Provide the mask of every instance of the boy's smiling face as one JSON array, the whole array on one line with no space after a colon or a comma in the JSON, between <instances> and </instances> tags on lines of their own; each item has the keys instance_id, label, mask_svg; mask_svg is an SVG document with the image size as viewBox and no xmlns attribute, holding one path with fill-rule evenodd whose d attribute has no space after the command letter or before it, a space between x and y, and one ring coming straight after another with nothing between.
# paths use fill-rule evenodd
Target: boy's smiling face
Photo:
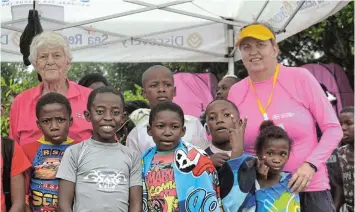
<instances>
[{"instance_id":1,"label":"boy's smiling face","mask_svg":"<svg viewBox=\"0 0 355 212\"><path fill-rule=\"evenodd\" d=\"M185 127L183 126L182 119L184 117L180 117L178 113L170 111L159 111L152 122L151 126L148 126L148 133L153 139L157 146L158 150L163 151L167 151L172 150L178 145L180 140L185 134Z\"/></svg>"},{"instance_id":2,"label":"boy's smiling face","mask_svg":"<svg viewBox=\"0 0 355 212\"><path fill-rule=\"evenodd\" d=\"M122 99L117 95L112 93L106 92L108 93L98 93L95 98L91 106L90 111L85 111L85 117L87 121L92 122L93 130L93 139L102 142L111 143L115 142L115 134L118 127L122 124L123 114L124 109Z\"/></svg>"},{"instance_id":3,"label":"boy's smiling face","mask_svg":"<svg viewBox=\"0 0 355 212\"><path fill-rule=\"evenodd\" d=\"M216 100L207 107L206 112L206 122L208 126L209 132L211 134L212 138L212 143L216 144L220 144L224 143L229 142L230 130L231 129L232 129L234 125L232 120L231 115L233 115L236 121L240 121L239 113L235 107L230 102L223 100Z\"/></svg>"},{"instance_id":4,"label":"boy's smiling face","mask_svg":"<svg viewBox=\"0 0 355 212\"><path fill-rule=\"evenodd\" d=\"M64 105L56 103L51 104L46 104L41 108L37 122L37 126L41 129L46 141L52 142L54 144L60 144L67 140L68 132L69 134L69 129L73 122L72 116L70 117L67 109Z\"/></svg>"}]
</instances>

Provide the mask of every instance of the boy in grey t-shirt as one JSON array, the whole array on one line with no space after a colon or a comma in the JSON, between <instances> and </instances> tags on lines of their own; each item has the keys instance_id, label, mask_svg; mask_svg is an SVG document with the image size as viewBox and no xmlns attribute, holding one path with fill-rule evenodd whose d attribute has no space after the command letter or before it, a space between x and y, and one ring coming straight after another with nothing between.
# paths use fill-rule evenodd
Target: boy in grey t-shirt
<instances>
[{"instance_id":1,"label":"boy in grey t-shirt","mask_svg":"<svg viewBox=\"0 0 355 212\"><path fill-rule=\"evenodd\" d=\"M93 134L92 138L70 147L66 150L57 174L57 178L60 178L59 191L59 211L66 212L78 211L83 212L111 211L116 212L142 212L142 200L141 161L140 156L137 152L126 147L120 144L115 141L115 131L121 125L124 107L124 103L122 94L111 88L107 87L104 87L93 90L88 98L88 111L85 111L85 118L92 123L93 129ZM74 209L71 208L75 197Z\"/></svg>"}]
</instances>

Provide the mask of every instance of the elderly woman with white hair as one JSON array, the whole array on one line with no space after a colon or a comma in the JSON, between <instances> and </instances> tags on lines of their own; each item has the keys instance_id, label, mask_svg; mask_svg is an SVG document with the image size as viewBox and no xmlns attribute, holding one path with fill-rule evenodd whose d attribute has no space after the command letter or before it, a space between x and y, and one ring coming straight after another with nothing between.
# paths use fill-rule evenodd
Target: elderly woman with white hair
<instances>
[{"instance_id":1,"label":"elderly woman with white hair","mask_svg":"<svg viewBox=\"0 0 355 212\"><path fill-rule=\"evenodd\" d=\"M73 123L69 131L69 137L76 141L81 141L87 139L91 136L92 128L90 124L85 119L83 113L86 109L87 100L91 90L68 80L67 75L72 61L72 57L67 40L60 34L53 32L43 32L34 38L30 47L30 52L29 59L36 70L42 79L41 85L27 90L21 93L14 99L10 112L10 136L22 146L28 143L36 141L40 139L44 141L41 130L37 127L36 104L39 98L45 94L52 92L60 93L68 98L72 109ZM49 121L48 130L53 131L53 137L58 131L58 129L54 129Z\"/></svg>"}]
</instances>

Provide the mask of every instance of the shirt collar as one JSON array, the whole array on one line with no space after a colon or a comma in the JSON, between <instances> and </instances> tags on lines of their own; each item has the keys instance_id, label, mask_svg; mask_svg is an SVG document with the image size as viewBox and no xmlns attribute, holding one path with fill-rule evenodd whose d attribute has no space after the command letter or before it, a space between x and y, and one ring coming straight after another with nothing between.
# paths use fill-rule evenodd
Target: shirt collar
<instances>
[{"instance_id":1,"label":"shirt collar","mask_svg":"<svg viewBox=\"0 0 355 212\"><path fill-rule=\"evenodd\" d=\"M38 138L38 142L43 143L41 144L51 145L55 145L49 141L46 141L43 135L39 140ZM65 145L73 143L74 140L68 137L67 137L66 141L61 144L61 145Z\"/></svg>"},{"instance_id":2,"label":"shirt collar","mask_svg":"<svg viewBox=\"0 0 355 212\"><path fill-rule=\"evenodd\" d=\"M233 151L228 151L222 150L218 148L212 144L211 143L210 148L213 153L225 153L229 155L230 157L232 152Z\"/></svg>"},{"instance_id":3,"label":"shirt collar","mask_svg":"<svg viewBox=\"0 0 355 212\"><path fill-rule=\"evenodd\" d=\"M76 87L76 83L71 81L67 78L66 77L66 82L68 85L68 91L66 97L69 99L77 96L80 95L80 90L79 92L77 85ZM34 99L37 100L42 96L43 85L43 81L41 84L36 87L35 86L34 95Z\"/></svg>"}]
</instances>

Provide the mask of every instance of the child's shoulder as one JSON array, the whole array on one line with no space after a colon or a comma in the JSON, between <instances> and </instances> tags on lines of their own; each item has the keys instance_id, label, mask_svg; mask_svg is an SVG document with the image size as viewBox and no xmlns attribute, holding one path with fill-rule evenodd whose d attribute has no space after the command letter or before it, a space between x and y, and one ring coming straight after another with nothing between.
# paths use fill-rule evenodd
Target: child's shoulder
<instances>
[{"instance_id":1,"label":"child's shoulder","mask_svg":"<svg viewBox=\"0 0 355 212\"><path fill-rule=\"evenodd\" d=\"M26 144L22 147L23 151L26 151L24 152L29 151L36 150L40 147L41 143L38 141L34 141Z\"/></svg>"},{"instance_id":2,"label":"child's shoulder","mask_svg":"<svg viewBox=\"0 0 355 212\"><path fill-rule=\"evenodd\" d=\"M66 148L66 152L77 152L81 151L86 142L88 142L88 140L85 140L80 142L76 141L72 141L74 142L70 143L70 146Z\"/></svg>"},{"instance_id":3,"label":"child's shoulder","mask_svg":"<svg viewBox=\"0 0 355 212\"><path fill-rule=\"evenodd\" d=\"M132 157L139 157L139 158L141 157L139 152L135 150L121 144L118 145L121 145L122 152L126 154L127 156Z\"/></svg>"},{"instance_id":4,"label":"child's shoulder","mask_svg":"<svg viewBox=\"0 0 355 212\"><path fill-rule=\"evenodd\" d=\"M23 151L29 159L30 160L32 160L37 153L38 149L40 148L41 144L39 141L35 141L33 142L32 142L25 144L22 148Z\"/></svg>"},{"instance_id":5,"label":"child's shoulder","mask_svg":"<svg viewBox=\"0 0 355 212\"><path fill-rule=\"evenodd\" d=\"M190 151L194 149L199 154L208 156L208 155L205 150L192 144L187 142L183 142L183 143L186 147L188 151Z\"/></svg>"},{"instance_id":6,"label":"child's shoulder","mask_svg":"<svg viewBox=\"0 0 355 212\"><path fill-rule=\"evenodd\" d=\"M336 153L339 155L341 155L345 154L349 147L348 143L347 145L342 146L336 149Z\"/></svg>"}]
</instances>

